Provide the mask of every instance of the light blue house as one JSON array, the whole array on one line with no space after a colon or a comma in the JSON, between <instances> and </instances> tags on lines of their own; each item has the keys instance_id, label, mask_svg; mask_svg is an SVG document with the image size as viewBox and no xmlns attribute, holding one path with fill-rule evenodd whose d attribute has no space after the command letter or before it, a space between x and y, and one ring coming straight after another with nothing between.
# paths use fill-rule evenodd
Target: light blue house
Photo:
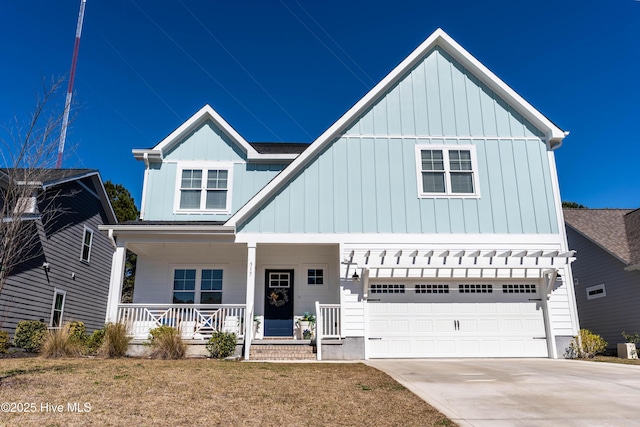
<instances>
[{"instance_id":1,"label":"light blue house","mask_svg":"<svg viewBox=\"0 0 640 427\"><path fill-rule=\"evenodd\" d=\"M318 359L355 359L401 357L560 357L579 329L570 266L574 258L567 246L553 150L561 146L565 134L442 31L437 30L376 86L311 144L250 144L208 105L153 148L132 151L145 165L141 221L101 228L118 242L112 270L108 321L127 320L136 338L145 338L149 328L164 323L180 325L183 335L195 343L219 329L238 332L246 359L268 337L291 341L302 332L296 322L306 311L317 315L316 340ZM133 305L119 303L126 248L139 254ZM254 334L254 316L261 322Z\"/></svg>"}]
</instances>

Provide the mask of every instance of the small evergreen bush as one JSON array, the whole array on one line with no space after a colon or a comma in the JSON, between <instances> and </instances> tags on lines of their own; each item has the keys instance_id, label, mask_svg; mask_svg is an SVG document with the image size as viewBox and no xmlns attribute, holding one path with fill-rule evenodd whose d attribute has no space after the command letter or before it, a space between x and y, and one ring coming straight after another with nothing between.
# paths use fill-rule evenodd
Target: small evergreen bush
<instances>
[{"instance_id":1,"label":"small evergreen bush","mask_svg":"<svg viewBox=\"0 0 640 427\"><path fill-rule=\"evenodd\" d=\"M82 321L73 321L68 324L69 328L70 339L71 339L81 344L85 343L87 339L86 326Z\"/></svg>"},{"instance_id":2,"label":"small evergreen bush","mask_svg":"<svg viewBox=\"0 0 640 427\"><path fill-rule=\"evenodd\" d=\"M84 347L83 342L79 340L78 336L73 334L75 331L70 323L66 323L63 327L50 330L46 334L41 347L41 356L45 358L51 358L74 357L80 356Z\"/></svg>"},{"instance_id":3,"label":"small evergreen bush","mask_svg":"<svg viewBox=\"0 0 640 427\"><path fill-rule=\"evenodd\" d=\"M6 353L8 349L10 346L10 337L8 332L6 331L0 331L0 353Z\"/></svg>"},{"instance_id":4,"label":"small evergreen bush","mask_svg":"<svg viewBox=\"0 0 640 427\"><path fill-rule=\"evenodd\" d=\"M99 349L103 343L106 330L106 326L101 329L94 330L92 334L88 336L85 342L86 348L89 353L96 353Z\"/></svg>"},{"instance_id":5,"label":"small evergreen bush","mask_svg":"<svg viewBox=\"0 0 640 427\"><path fill-rule=\"evenodd\" d=\"M102 357L115 358L124 357L128 349L128 345L131 339L131 338L128 334L128 328L126 324L119 322L117 323L108 323L105 327L104 340L98 352Z\"/></svg>"},{"instance_id":6,"label":"small evergreen bush","mask_svg":"<svg viewBox=\"0 0 640 427\"><path fill-rule=\"evenodd\" d=\"M152 348L150 356L153 358L162 359L170 359L175 360L184 358L186 354L187 344L183 342L180 330L169 326L161 326L150 330L151 339L150 344Z\"/></svg>"},{"instance_id":7,"label":"small evergreen bush","mask_svg":"<svg viewBox=\"0 0 640 427\"><path fill-rule=\"evenodd\" d=\"M47 332L47 325L43 322L36 320L23 320L18 323L14 337L14 346L23 349L28 352L38 352L43 342Z\"/></svg>"},{"instance_id":8,"label":"small evergreen bush","mask_svg":"<svg viewBox=\"0 0 640 427\"><path fill-rule=\"evenodd\" d=\"M206 345L206 348L210 355L210 357L219 359L227 357L233 354L235 351L237 340L235 333L223 332L214 332Z\"/></svg>"}]
</instances>

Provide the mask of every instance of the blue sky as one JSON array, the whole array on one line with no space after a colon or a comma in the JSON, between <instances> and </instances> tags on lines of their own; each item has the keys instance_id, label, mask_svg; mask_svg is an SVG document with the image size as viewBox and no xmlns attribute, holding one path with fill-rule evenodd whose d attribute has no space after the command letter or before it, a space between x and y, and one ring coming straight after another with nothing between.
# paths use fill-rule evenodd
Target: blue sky
<instances>
[{"instance_id":1,"label":"blue sky","mask_svg":"<svg viewBox=\"0 0 640 427\"><path fill-rule=\"evenodd\" d=\"M640 139L637 130L640 120L640 2L632 0L598 1L447 1L252 0L220 1L204 0L87 0L74 92L74 119L66 143L76 148L67 154L63 167L99 168L103 179L126 185L139 205L144 166L132 158L131 149L152 147L208 102L248 141L310 142L335 121L439 26L534 106L562 128L571 132L556 154L562 198L594 207L640 207ZM62 77L69 71L80 0L4 0L0 17L0 124L7 125L14 115L27 121L43 78ZM64 99L65 84L58 98Z\"/></svg>"}]
</instances>

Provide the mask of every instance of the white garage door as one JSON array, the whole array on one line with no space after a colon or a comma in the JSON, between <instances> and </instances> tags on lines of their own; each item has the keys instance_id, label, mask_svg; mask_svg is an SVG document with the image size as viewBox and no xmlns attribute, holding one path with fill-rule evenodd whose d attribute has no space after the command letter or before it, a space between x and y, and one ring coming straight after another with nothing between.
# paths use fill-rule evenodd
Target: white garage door
<instances>
[{"instance_id":1,"label":"white garage door","mask_svg":"<svg viewBox=\"0 0 640 427\"><path fill-rule=\"evenodd\" d=\"M368 303L369 341L368 353L370 358L447 357L548 357L542 308L538 287L531 283L484 283L440 284L428 283L410 284L373 282L370 286Z\"/></svg>"}]
</instances>

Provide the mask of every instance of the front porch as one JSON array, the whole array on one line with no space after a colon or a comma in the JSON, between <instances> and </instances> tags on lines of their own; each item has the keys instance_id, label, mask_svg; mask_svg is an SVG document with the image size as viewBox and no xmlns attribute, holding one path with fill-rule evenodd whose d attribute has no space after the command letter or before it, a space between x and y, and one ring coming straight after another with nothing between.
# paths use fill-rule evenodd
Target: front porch
<instances>
[{"instance_id":1,"label":"front porch","mask_svg":"<svg viewBox=\"0 0 640 427\"><path fill-rule=\"evenodd\" d=\"M296 330L292 330L290 336L270 340L258 335L261 331L255 326L261 322L260 317L256 317L256 321L249 321L255 317L246 311L246 305L220 304L141 304L137 303L119 304L116 321L127 325L134 345L138 346L148 340L152 329L162 326L171 326L180 330L182 338L193 348L189 353L196 355L203 355L203 346L215 332L235 333L246 360L249 354L264 354L259 351L252 353L250 349L253 342L277 354L285 354L291 347L296 349L292 356L284 356L284 359L313 359L322 360L322 344L341 344L341 308L339 304L321 304L316 301L315 322L311 327L313 335L311 339L300 339L302 335L299 322L294 322ZM313 352L305 351L303 358L295 356L304 345L313 346ZM135 350L133 354L138 354L140 350Z\"/></svg>"}]
</instances>

